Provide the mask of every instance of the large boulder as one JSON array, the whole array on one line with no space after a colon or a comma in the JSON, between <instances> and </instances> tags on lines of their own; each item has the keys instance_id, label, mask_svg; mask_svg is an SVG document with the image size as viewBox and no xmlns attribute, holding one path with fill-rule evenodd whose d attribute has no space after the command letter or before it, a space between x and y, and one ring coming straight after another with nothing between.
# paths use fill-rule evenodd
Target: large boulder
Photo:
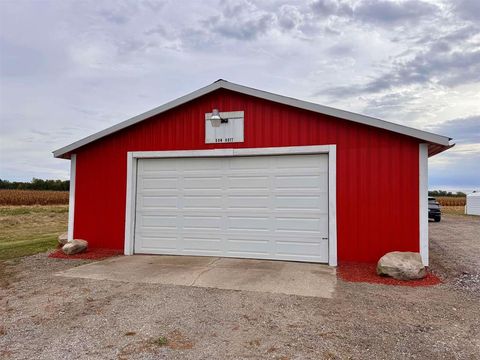
<instances>
[{"instance_id":1,"label":"large boulder","mask_svg":"<svg viewBox=\"0 0 480 360\"><path fill-rule=\"evenodd\" d=\"M70 255L76 254L82 252L86 250L88 246L88 242L84 240L78 239L74 239L69 241L62 247L62 250L65 254Z\"/></svg>"},{"instance_id":2,"label":"large boulder","mask_svg":"<svg viewBox=\"0 0 480 360\"><path fill-rule=\"evenodd\" d=\"M64 245L68 242L68 233L66 232L58 236L58 243L63 246Z\"/></svg>"},{"instance_id":3,"label":"large boulder","mask_svg":"<svg viewBox=\"0 0 480 360\"><path fill-rule=\"evenodd\" d=\"M396 251L394 252L390 252L386 254L378 261L377 268L377 274L383 276L389 276L401 280L423 279L426 275L426 271L419 253L413 252L402 252Z\"/></svg>"}]
</instances>

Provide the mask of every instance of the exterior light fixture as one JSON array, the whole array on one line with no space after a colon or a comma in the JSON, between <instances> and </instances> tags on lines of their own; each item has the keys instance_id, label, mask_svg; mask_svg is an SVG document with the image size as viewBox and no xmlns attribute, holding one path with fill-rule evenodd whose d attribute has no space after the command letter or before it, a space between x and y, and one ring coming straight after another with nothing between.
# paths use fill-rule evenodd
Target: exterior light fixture
<instances>
[{"instance_id":1,"label":"exterior light fixture","mask_svg":"<svg viewBox=\"0 0 480 360\"><path fill-rule=\"evenodd\" d=\"M213 109L211 114L210 119L212 126L213 127L221 127L219 126L223 123L228 123L228 119L227 118L223 118L221 117L219 112L218 109Z\"/></svg>"}]
</instances>

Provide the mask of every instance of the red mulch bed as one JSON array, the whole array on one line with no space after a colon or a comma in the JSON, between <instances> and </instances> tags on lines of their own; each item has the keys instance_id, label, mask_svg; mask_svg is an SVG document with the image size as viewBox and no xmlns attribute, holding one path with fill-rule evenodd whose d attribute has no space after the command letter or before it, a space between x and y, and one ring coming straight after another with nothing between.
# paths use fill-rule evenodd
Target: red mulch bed
<instances>
[{"instance_id":1,"label":"red mulch bed","mask_svg":"<svg viewBox=\"0 0 480 360\"><path fill-rule=\"evenodd\" d=\"M97 248L92 249L87 249L87 251L77 254L71 255L67 255L63 253L61 249L58 249L48 255L48 256L52 258L67 259L79 259L96 260L100 260L116 256L123 255L123 252L119 250L105 249Z\"/></svg>"},{"instance_id":2,"label":"red mulch bed","mask_svg":"<svg viewBox=\"0 0 480 360\"><path fill-rule=\"evenodd\" d=\"M399 280L389 277L379 276L376 272L376 263L360 263L347 262L343 263L340 263L337 269L337 274L340 279L347 282L360 282L388 285L417 287L420 286L430 286L440 284L442 281L434 274L427 270L427 274L425 278L418 280L408 280L410 281Z\"/></svg>"}]
</instances>

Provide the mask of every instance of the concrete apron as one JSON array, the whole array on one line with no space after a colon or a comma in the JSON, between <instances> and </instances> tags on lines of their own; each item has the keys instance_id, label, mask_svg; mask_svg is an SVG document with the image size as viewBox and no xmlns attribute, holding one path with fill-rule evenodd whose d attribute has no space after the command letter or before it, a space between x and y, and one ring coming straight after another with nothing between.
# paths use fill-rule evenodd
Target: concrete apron
<instances>
[{"instance_id":1,"label":"concrete apron","mask_svg":"<svg viewBox=\"0 0 480 360\"><path fill-rule=\"evenodd\" d=\"M249 291L255 291L327 298L331 298L334 292L336 284L336 277L335 268L320 264L280 261L192 256L138 255L113 258L76 267L56 274L58 276L77 278L118 281L141 283L165 284Z\"/></svg>"}]
</instances>

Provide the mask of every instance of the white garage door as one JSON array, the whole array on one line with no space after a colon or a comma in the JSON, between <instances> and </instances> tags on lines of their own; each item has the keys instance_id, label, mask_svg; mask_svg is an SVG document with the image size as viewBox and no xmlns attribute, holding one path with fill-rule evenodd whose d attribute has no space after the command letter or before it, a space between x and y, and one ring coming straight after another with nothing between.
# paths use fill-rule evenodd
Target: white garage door
<instances>
[{"instance_id":1,"label":"white garage door","mask_svg":"<svg viewBox=\"0 0 480 360\"><path fill-rule=\"evenodd\" d=\"M328 262L328 155L295 155L236 157L138 159L135 231L135 253L194 255L271 259L322 262Z\"/></svg>"}]
</instances>

